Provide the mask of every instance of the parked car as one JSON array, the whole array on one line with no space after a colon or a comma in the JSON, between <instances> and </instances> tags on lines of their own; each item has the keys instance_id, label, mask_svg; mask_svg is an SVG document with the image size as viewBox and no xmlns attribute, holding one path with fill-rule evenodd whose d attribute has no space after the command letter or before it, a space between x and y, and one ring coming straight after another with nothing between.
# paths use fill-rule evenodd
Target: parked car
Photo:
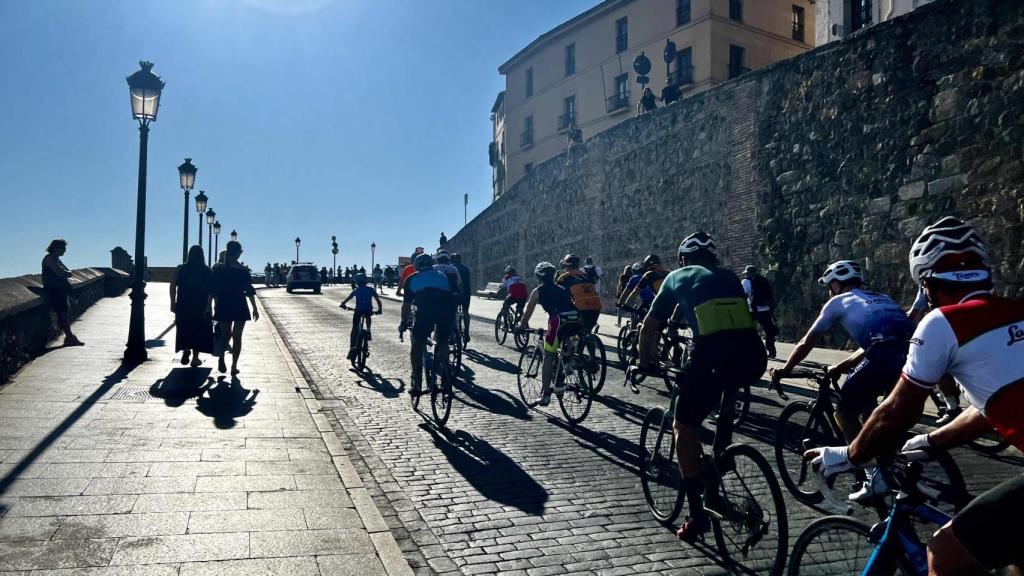
<instances>
[{"instance_id":1,"label":"parked car","mask_svg":"<svg viewBox=\"0 0 1024 576\"><path fill-rule=\"evenodd\" d=\"M286 289L288 293L292 293L296 289L312 289L315 294L321 293L321 284L319 271L313 264L309 263L295 264L290 270L286 280Z\"/></svg>"}]
</instances>

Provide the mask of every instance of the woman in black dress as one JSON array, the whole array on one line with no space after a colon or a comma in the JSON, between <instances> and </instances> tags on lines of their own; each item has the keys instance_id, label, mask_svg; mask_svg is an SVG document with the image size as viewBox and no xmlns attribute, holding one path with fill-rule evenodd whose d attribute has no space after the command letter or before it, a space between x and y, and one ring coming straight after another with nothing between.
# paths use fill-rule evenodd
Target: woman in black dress
<instances>
[{"instance_id":1,"label":"woman in black dress","mask_svg":"<svg viewBox=\"0 0 1024 576\"><path fill-rule=\"evenodd\" d=\"M71 331L69 316L70 271L59 258L66 253L67 243L63 238L51 241L47 249L47 253L42 262L42 282L46 301L56 313L59 327L65 333L64 346L79 346L84 345Z\"/></svg>"},{"instance_id":2,"label":"woman in black dress","mask_svg":"<svg viewBox=\"0 0 1024 576\"><path fill-rule=\"evenodd\" d=\"M251 272L237 261L242 253L241 243L235 241L229 241L225 247L226 259L223 264L218 263L213 270L214 295L216 300L215 319L218 323L219 337L225 340L230 336L232 358L233 356L231 375L240 373L237 367L241 348L243 330L248 320L258 321L259 315L255 301L255 290L252 285ZM223 346L221 346L218 367L220 372L226 372ZM246 299L252 308L251 315Z\"/></svg>"},{"instance_id":3,"label":"woman in black dress","mask_svg":"<svg viewBox=\"0 0 1024 576\"><path fill-rule=\"evenodd\" d=\"M177 267L170 283L171 312L175 313L176 335L176 351L182 351L181 364L188 364L190 355L192 368L201 365L200 352L209 354L213 353L213 338L209 316L212 284L212 272L206 264L202 246L195 245L190 248L186 263Z\"/></svg>"}]
</instances>

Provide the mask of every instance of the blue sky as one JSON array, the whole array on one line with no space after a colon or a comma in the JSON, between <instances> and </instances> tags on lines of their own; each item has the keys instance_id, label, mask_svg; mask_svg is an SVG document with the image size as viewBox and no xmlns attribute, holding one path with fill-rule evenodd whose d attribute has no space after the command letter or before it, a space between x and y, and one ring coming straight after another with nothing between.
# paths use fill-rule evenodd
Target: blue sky
<instances>
[{"instance_id":1,"label":"blue sky","mask_svg":"<svg viewBox=\"0 0 1024 576\"><path fill-rule=\"evenodd\" d=\"M3 0L0 10L5 32L0 35L0 197L5 217L0 254L0 277L37 273L44 248L51 238L64 237L71 243L65 262L72 267L109 265L109 250L118 244L133 252L139 130L131 118L125 77L138 69L137 60L148 59L167 83L149 144L147 251L151 265L173 265L180 261L183 201L176 168L188 155L199 169L195 188L205 190L224 228L221 245L236 228L246 251L242 258L255 268L294 257L294 236L303 238L302 259L330 265L330 235L340 238L339 264L369 264L369 244L376 241L378 261L392 262L418 244L433 248L441 230L452 236L463 223L462 194L468 192L470 218L490 203L490 174L486 150L490 137L489 110L504 81L495 69L542 32L598 3L592 0ZM190 243L197 240L194 204L190 208Z\"/></svg>"}]
</instances>

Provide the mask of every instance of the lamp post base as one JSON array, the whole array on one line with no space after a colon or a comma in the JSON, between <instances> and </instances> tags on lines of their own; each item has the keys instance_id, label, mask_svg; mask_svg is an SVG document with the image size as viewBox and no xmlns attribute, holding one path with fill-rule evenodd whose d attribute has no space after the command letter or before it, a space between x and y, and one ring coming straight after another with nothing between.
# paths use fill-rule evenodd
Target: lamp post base
<instances>
[{"instance_id":1,"label":"lamp post base","mask_svg":"<svg viewBox=\"0 0 1024 576\"><path fill-rule=\"evenodd\" d=\"M131 302L131 308L129 334L124 356L124 362L132 364L136 364L146 361L148 357L145 345L145 336L144 301L147 297L144 291L145 283L134 285L130 294Z\"/></svg>"}]
</instances>

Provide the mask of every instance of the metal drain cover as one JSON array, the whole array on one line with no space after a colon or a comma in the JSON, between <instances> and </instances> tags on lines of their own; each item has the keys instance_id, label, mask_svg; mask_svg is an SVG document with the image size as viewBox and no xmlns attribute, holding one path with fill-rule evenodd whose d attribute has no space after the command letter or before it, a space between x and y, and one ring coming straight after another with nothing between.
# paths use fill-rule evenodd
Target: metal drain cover
<instances>
[{"instance_id":1,"label":"metal drain cover","mask_svg":"<svg viewBox=\"0 0 1024 576\"><path fill-rule=\"evenodd\" d=\"M121 386L112 391L105 399L111 401L143 402L150 397L149 388L142 386Z\"/></svg>"}]
</instances>

